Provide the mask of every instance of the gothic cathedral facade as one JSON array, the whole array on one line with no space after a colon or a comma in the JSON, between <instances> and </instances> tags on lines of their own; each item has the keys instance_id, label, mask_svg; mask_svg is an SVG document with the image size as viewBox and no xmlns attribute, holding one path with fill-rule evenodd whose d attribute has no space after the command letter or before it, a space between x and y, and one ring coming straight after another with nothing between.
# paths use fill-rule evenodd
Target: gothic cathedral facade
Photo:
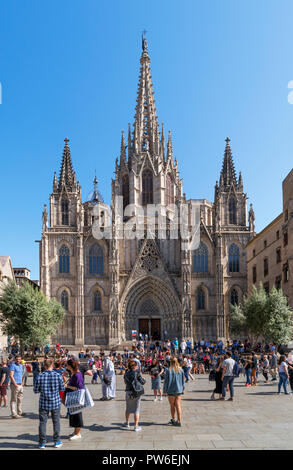
<instances>
[{"instance_id":1,"label":"gothic cathedral facade","mask_svg":"<svg viewBox=\"0 0 293 470\"><path fill-rule=\"evenodd\" d=\"M50 200L50 215L44 207L42 238L40 246L40 287L47 297L60 301L66 311L65 320L52 340L65 345L97 345L112 346L131 340L133 329L155 338L186 338L215 340L229 337L228 328L230 305L240 302L247 289L246 256L245 247L254 234L254 216L252 205L247 218L247 197L243 190L242 176L236 177L229 140L227 137L220 179L216 183L213 203L203 199L186 199L179 176L177 160L173 156L171 132L165 144L163 123L160 131L156 112L147 43L143 40L136 110L133 131L129 124L127 144L122 131L120 158L116 160L115 176L112 182L112 203L109 209L97 189L97 179L94 180L94 191L89 201L82 202L81 190L73 168L68 138L66 138L59 179L55 172ZM183 206L187 208L187 220L191 220L193 205L200 208L199 226L200 240L195 250L186 244L179 229L174 228L175 213ZM164 224L156 215L149 230L147 207L154 204L163 212ZM116 211L116 199L123 196L122 203L124 211L121 218ZM163 224L166 229L166 236L159 236ZM136 225L139 219L141 228L139 237ZM106 236L96 236L104 232Z\"/></svg>"}]
</instances>

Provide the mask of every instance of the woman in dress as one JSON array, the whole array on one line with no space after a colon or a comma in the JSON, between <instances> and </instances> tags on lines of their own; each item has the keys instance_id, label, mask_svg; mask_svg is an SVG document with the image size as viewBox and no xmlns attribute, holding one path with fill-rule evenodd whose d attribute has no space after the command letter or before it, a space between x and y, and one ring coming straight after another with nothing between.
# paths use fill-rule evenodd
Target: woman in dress
<instances>
[{"instance_id":1,"label":"woman in dress","mask_svg":"<svg viewBox=\"0 0 293 470\"><path fill-rule=\"evenodd\" d=\"M71 377L66 387L65 394L70 393L79 389L84 389L84 383L82 374L79 370L79 366L77 361L73 359L68 359L66 369L71 373ZM69 415L69 426L74 428L74 434L68 439L73 440L81 438L81 430L83 427L83 421L82 412L76 413L78 414Z\"/></svg>"},{"instance_id":2,"label":"woman in dress","mask_svg":"<svg viewBox=\"0 0 293 470\"><path fill-rule=\"evenodd\" d=\"M158 395L160 396L159 400L162 401L161 379L161 377L164 371L164 369L159 362L157 358L154 358L151 365L149 367L149 372L151 376L151 385L152 389L154 392L154 401L157 401L158 397Z\"/></svg>"},{"instance_id":3,"label":"woman in dress","mask_svg":"<svg viewBox=\"0 0 293 470\"><path fill-rule=\"evenodd\" d=\"M167 395L169 401L171 413L171 418L168 424L181 427L182 412L181 407L181 395L183 395L185 386L184 372L180 366L176 357L171 357L170 362L170 367L165 372L164 390L164 395ZM177 412L177 421L174 419Z\"/></svg>"},{"instance_id":4,"label":"woman in dress","mask_svg":"<svg viewBox=\"0 0 293 470\"><path fill-rule=\"evenodd\" d=\"M215 378L216 386L212 393L211 398L211 400L215 400L215 394L219 394L219 398L223 397L222 396L222 383L223 385L222 378L223 365L224 357L222 356L221 355L218 359L216 370Z\"/></svg>"},{"instance_id":5,"label":"woman in dress","mask_svg":"<svg viewBox=\"0 0 293 470\"><path fill-rule=\"evenodd\" d=\"M109 356L105 358L104 366L103 371L103 376L102 391L103 397L100 399L103 401L113 400L115 398L116 390L116 381L115 370L113 360L113 356L109 355Z\"/></svg>"},{"instance_id":6,"label":"woman in dress","mask_svg":"<svg viewBox=\"0 0 293 470\"><path fill-rule=\"evenodd\" d=\"M130 420L130 414L134 413L134 431L141 431L139 424L140 405L141 397L144 391L142 386L145 384L145 380L142 377L139 371L137 362L130 360L128 364L128 368L124 376L124 381L126 385L126 407L125 418L126 420L123 426L130 429L129 418ZM141 386L141 394L135 394L132 386L133 382L139 383Z\"/></svg>"}]
</instances>

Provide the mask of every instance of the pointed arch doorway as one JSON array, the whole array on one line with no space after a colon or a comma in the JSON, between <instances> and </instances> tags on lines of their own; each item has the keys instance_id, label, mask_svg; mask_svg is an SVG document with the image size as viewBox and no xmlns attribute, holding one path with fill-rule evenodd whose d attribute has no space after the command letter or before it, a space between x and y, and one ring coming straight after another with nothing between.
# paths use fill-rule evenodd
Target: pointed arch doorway
<instances>
[{"instance_id":1,"label":"pointed arch doorway","mask_svg":"<svg viewBox=\"0 0 293 470\"><path fill-rule=\"evenodd\" d=\"M174 289L160 278L152 276L146 276L133 283L124 293L122 299L122 328L124 329L126 341L132 340L132 330L143 330L150 336L156 336L163 340L165 335L171 338L180 336L180 314L181 304L175 293Z\"/></svg>"},{"instance_id":2,"label":"pointed arch doorway","mask_svg":"<svg viewBox=\"0 0 293 470\"><path fill-rule=\"evenodd\" d=\"M159 309L156 304L152 299L147 299L140 305L138 322L139 324L139 333L147 334L149 338L156 340L161 340L161 324L160 313Z\"/></svg>"}]
</instances>

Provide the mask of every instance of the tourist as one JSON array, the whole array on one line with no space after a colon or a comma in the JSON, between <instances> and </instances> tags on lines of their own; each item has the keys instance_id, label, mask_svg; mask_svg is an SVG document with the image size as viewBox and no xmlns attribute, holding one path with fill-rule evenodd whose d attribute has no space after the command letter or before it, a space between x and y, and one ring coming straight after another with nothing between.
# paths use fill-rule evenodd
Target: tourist
<instances>
[{"instance_id":1,"label":"tourist","mask_svg":"<svg viewBox=\"0 0 293 470\"><path fill-rule=\"evenodd\" d=\"M288 370L290 386L291 390L291 393L293 393L293 358L292 353L290 353L287 362Z\"/></svg>"},{"instance_id":2,"label":"tourist","mask_svg":"<svg viewBox=\"0 0 293 470\"><path fill-rule=\"evenodd\" d=\"M40 366L39 359L36 357L34 357L34 359L31 364L32 365L33 379L33 386L35 385L37 378L40 373Z\"/></svg>"},{"instance_id":3,"label":"tourist","mask_svg":"<svg viewBox=\"0 0 293 470\"><path fill-rule=\"evenodd\" d=\"M10 367L10 378L11 400L10 404L11 410L11 417L15 419L23 417L22 409L23 393L23 389L22 380L24 371L23 369L24 367L21 362L21 356L16 354L15 358L15 362L12 363Z\"/></svg>"},{"instance_id":4,"label":"tourist","mask_svg":"<svg viewBox=\"0 0 293 470\"><path fill-rule=\"evenodd\" d=\"M182 340L180 344L180 351L184 356L187 346L187 344L185 340Z\"/></svg>"},{"instance_id":5,"label":"tourist","mask_svg":"<svg viewBox=\"0 0 293 470\"><path fill-rule=\"evenodd\" d=\"M170 368L165 370L164 390L164 395L167 395L169 401L171 413L171 418L168 424L181 427L182 412L181 407L181 395L183 395L185 386L184 383L184 374L182 369L179 365L178 361L176 357L171 357L170 362ZM177 421L174 419L177 412Z\"/></svg>"},{"instance_id":6,"label":"tourist","mask_svg":"<svg viewBox=\"0 0 293 470\"><path fill-rule=\"evenodd\" d=\"M79 370L79 365L77 360L73 359L68 359L66 369L71 373L71 377L66 387L65 392L66 394L80 389L84 389L84 382L82 374ZM69 415L69 426L74 428L74 434L69 437L69 440L75 440L81 438L81 430L83 427L83 419L82 412L80 412L75 414Z\"/></svg>"},{"instance_id":7,"label":"tourist","mask_svg":"<svg viewBox=\"0 0 293 470\"><path fill-rule=\"evenodd\" d=\"M57 360L54 364L54 371L60 375L61 376L64 383L64 385L67 380L67 375L66 369L63 364L60 360ZM63 403L63 399L64 391L60 391L60 395L61 403ZM69 416L68 410L67 413L63 415L64 414L59 415L63 418L68 418Z\"/></svg>"},{"instance_id":8,"label":"tourist","mask_svg":"<svg viewBox=\"0 0 293 470\"><path fill-rule=\"evenodd\" d=\"M270 360L270 374L272 377L272 381L276 381L277 379L277 357L274 346L271 346L270 351L271 349Z\"/></svg>"},{"instance_id":9,"label":"tourist","mask_svg":"<svg viewBox=\"0 0 293 470\"><path fill-rule=\"evenodd\" d=\"M79 351L79 359L84 359L85 355L85 353L83 347L81 347Z\"/></svg>"},{"instance_id":10,"label":"tourist","mask_svg":"<svg viewBox=\"0 0 293 470\"><path fill-rule=\"evenodd\" d=\"M160 363L159 362L157 358L154 358L149 368L149 372L151 376L151 385L152 389L154 392L154 401L156 402L158 398L158 394L160 396L159 400L162 401L161 378L164 370L164 369Z\"/></svg>"},{"instance_id":11,"label":"tourist","mask_svg":"<svg viewBox=\"0 0 293 470\"><path fill-rule=\"evenodd\" d=\"M251 379L252 367L253 365L251 356L249 356L246 361L244 365L244 368L246 376L246 382L245 386L247 387L251 387Z\"/></svg>"},{"instance_id":12,"label":"tourist","mask_svg":"<svg viewBox=\"0 0 293 470\"><path fill-rule=\"evenodd\" d=\"M124 376L124 381L126 385L126 407L125 418L126 420L123 426L130 429L129 418L130 420L130 414L134 413L134 431L141 431L141 427L139 425L139 421L140 407L141 397L144 392L143 385L145 384L145 380L143 379L139 370L136 361L130 360L128 364L128 368Z\"/></svg>"},{"instance_id":13,"label":"tourist","mask_svg":"<svg viewBox=\"0 0 293 470\"><path fill-rule=\"evenodd\" d=\"M251 385L253 386L257 386L258 372L259 366L259 362L257 357L254 351L252 354L252 364L251 381Z\"/></svg>"},{"instance_id":14,"label":"tourist","mask_svg":"<svg viewBox=\"0 0 293 470\"><path fill-rule=\"evenodd\" d=\"M44 449L46 445L46 427L48 416L51 411L51 415L53 424L53 431L54 447L58 448L63 445L60 439L60 414L61 400L60 395L65 389L64 382L62 376L53 369L53 360L48 358L45 362L45 370L43 373L39 374L34 385L34 393L40 393L39 404L39 448Z\"/></svg>"},{"instance_id":15,"label":"tourist","mask_svg":"<svg viewBox=\"0 0 293 470\"><path fill-rule=\"evenodd\" d=\"M268 356L266 355L263 356L262 367L262 373L265 379L265 383L268 383L269 379L268 381L269 364Z\"/></svg>"},{"instance_id":16,"label":"tourist","mask_svg":"<svg viewBox=\"0 0 293 470\"><path fill-rule=\"evenodd\" d=\"M286 357L285 355L281 355L279 359L278 370L279 374L278 393L279 394L280 394L282 385L283 385L284 393L286 394L290 394L287 390L287 386L289 378L288 367L286 361Z\"/></svg>"},{"instance_id":17,"label":"tourist","mask_svg":"<svg viewBox=\"0 0 293 470\"><path fill-rule=\"evenodd\" d=\"M105 359L103 371L103 376L102 393L103 395L101 399L103 401L113 400L115 398L116 390L116 379L114 365L113 360L113 356L109 355L111 356L106 357Z\"/></svg>"},{"instance_id":18,"label":"tourist","mask_svg":"<svg viewBox=\"0 0 293 470\"><path fill-rule=\"evenodd\" d=\"M28 369L28 365L26 364L24 360L21 361L21 362L23 366L23 376L22 380L23 386L27 387L27 381L29 373Z\"/></svg>"},{"instance_id":19,"label":"tourist","mask_svg":"<svg viewBox=\"0 0 293 470\"><path fill-rule=\"evenodd\" d=\"M215 400L215 394L219 394L219 398L223 397L222 396L222 387L223 383L222 379L223 367L224 357L222 356L221 355L218 359L217 366L215 370L215 380L216 386L212 393L211 398L211 400Z\"/></svg>"},{"instance_id":20,"label":"tourist","mask_svg":"<svg viewBox=\"0 0 293 470\"><path fill-rule=\"evenodd\" d=\"M219 400L225 400L227 386L229 386L230 396L231 397L227 400L229 401L233 401L234 397L234 375L233 371L235 363L231 356L232 356L231 352L227 351L225 355L226 359L223 361L222 380L223 380L222 387L222 396Z\"/></svg>"},{"instance_id":21,"label":"tourist","mask_svg":"<svg viewBox=\"0 0 293 470\"><path fill-rule=\"evenodd\" d=\"M3 407L6 408L8 407L7 402L7 390L9 382L9 369L7 365L7 361L4 359L1 366L0 371L0 408L2 404L2 399L3 401Z\"/></svg>"}]
</instances>

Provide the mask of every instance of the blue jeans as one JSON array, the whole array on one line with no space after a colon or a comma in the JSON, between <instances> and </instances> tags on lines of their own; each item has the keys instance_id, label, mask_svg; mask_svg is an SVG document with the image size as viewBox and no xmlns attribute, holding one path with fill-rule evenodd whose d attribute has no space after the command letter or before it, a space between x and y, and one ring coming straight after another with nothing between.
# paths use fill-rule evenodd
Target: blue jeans
<instances>
[{"instance_id":1,"label":"blue jeans","mask_svg":"<svg viewBox=\"0 0 293 470\"><path fill-rule=\"evenodd\" d=\"M245 369L246 377L246 384L252 385L251 384L251 377L252 369Z\"/></svg>"},{"instance_id":2,"label":"blue jeans","mask_svg":"<svg viewBox=\"0 0 293 470\"><path fill-rule=\"evenodd\" d=\"M282 385L285 393L285 394L289 393L287 391L288 378L287 375L283 372L279 372L279 380L278 389L278 393L280 393Z\"/></svg>"},{"instance_id":3,"label":"blue jeans","mask_svg":"<svg viewBox=\"0 0 293 470\"><path fill-rule=\"evenodd\" d=\"M222 386L222 397L225 397L226 395L226 389L227 385L229 385L230 395L231 398L235 397L234 396L234 376L224 376L224 378Z\"/></svg>"},{"instance_id":4,"label":"blue jeans","mask_svg":"<svg viewBox=\"0 0 293 470\"><path fill-rule=\"evenodd\" d=\"M45 444L46 442L46 427L47 421L50 411L41 409L39 409L39 443L41 444ZM53 428L54 436L53 434L54 443L56 443L61 440L60 439L60 406L58 409L52 410L51 411L52 420L53 424Z\"/></svg>"}]
</instances>

